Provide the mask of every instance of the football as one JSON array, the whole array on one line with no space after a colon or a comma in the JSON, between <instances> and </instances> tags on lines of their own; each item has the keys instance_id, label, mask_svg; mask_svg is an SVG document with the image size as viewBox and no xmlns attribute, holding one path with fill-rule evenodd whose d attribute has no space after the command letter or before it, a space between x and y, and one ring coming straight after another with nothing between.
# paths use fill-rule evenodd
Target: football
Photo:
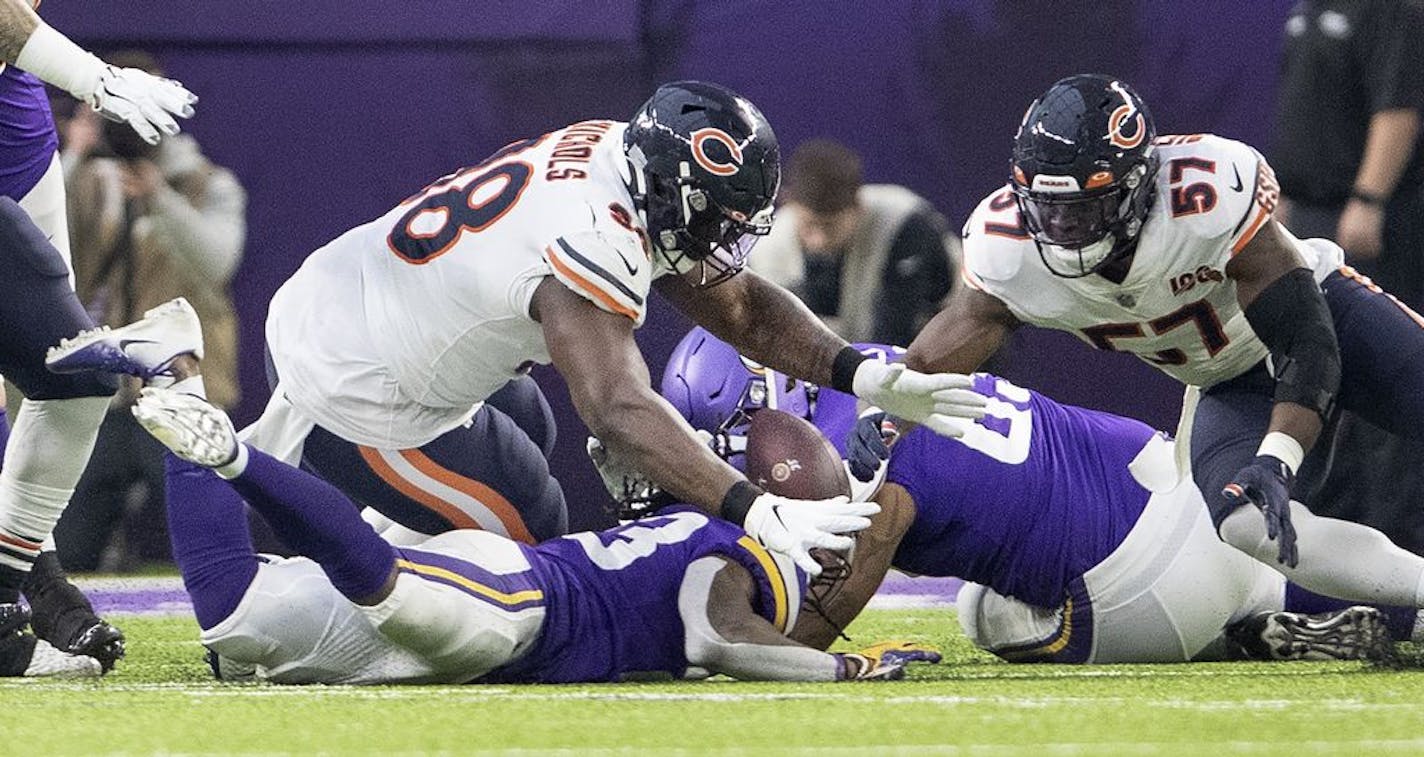
<instances>
[{"instance_id":1,"label":"football","mask_svg":"<svg viewBox=\"0 0 1424 757\"><path fill-rule=\"evenodd\" d=\"M779 496L798 499L825 499L850 493L849 480L839 455L813 424L799 417L778 410L762 409L753 414L747 437L746 460L746 474L753 483L765 490Z\"/></svg>"}]
</instances>

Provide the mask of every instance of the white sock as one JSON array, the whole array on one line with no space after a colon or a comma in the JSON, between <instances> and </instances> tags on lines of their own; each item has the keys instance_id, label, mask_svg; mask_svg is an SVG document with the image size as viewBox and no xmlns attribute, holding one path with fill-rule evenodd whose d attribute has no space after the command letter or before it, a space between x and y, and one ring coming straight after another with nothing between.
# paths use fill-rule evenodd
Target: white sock
<instances>
[{"instance_id":1,"label":"white sock","mask_svg":"<svg viewBox=\"0 0 1424 757\"><path fill-rule=\"evenodd\" d=\"M1398 547L1376 529L1348 521L1314 515L1299 502L1292 502L1291 519L1296 530L1299 559L1296 568L1289 568L1277 562L1278 543L1267 539L1264 518L1256 508L1243 507L1230 514L1222 524L1220 533L1223 540L1283 574L1290 581L1312 592L1353 602L1424 608L1424 558Z\"/></svg>"},{"instance_id":2,"label":"white sock","mask_svg":"<svg viewBox=\"0 0 1424 757\"><path fill-rule=\"evenodd\" d=\"M0 565L27 572L67 504L88 461L109 402L109 397L87 397L61 400L23 400L15 417L0 473L0 551Z\"/></svg>"},{"instance_id":3,"label":"white sock","mask_svg":"<svg viewBox=\"0 0 1424 757\"><path fill-rule=\"evenodd\" d=\"M233 461L225 465L213 469L217 475L224 479L230 480L239 476L244 472L249 460L249 452L246 444L239 442L236 457Z\"/></svg>"}]
</instances>

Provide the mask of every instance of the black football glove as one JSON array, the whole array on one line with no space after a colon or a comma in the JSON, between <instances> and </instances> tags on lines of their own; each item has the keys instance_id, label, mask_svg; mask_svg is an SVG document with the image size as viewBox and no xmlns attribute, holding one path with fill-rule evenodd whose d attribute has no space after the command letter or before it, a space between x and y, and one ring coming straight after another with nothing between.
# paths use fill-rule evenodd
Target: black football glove
<instances>
[{"instance_id":1,"label":"black football glove","mask_svg":"<svg viewBox=\"0 0 1424 757\"><path fill-rule=\"evenodd\" d=\"M887 420L887 414L881 410L861 416L854 425L847 441L847 464L852 475L859 481L868 482L872 480L880 467L890 456L889 444L897 438L898 434L892 421Z\"/></svg>"},{"instance_id":2,"label":"black football glove","mask_svg":"<svg viewBox=\"0 0 1424 757\"><path fill-rule=\"evenodd\" d=\"M1283 461L1271 455L1259 455L1240 471L1222 492L1230 508L1247 504L1255 506L1265 517L1268 539L1278 541L1278 562L1294 569L1298 562L1295 530L1290 519L1290 490L1295 476Z\"/></svg>"}]
</instances>

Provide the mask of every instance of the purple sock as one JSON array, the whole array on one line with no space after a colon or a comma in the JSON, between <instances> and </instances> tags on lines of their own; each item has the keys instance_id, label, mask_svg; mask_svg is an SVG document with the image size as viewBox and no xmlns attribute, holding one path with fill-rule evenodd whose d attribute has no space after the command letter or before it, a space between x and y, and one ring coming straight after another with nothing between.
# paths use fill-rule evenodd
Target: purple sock
<instances>
[{"instance_id":1,"label":"purple sock","mask_svg":"<svg viewBox=\"0 0 1424 757\"><path fill-rule=\"evenodd\" d=\"M1316 594L1294 584L1287 582L1285 594L1285 609L1289 611L1308 614L1337 611L1352 606L1364 603L1346 601ZM1409 641L1413 631L1417 610L1411 607L1378 605L1369 605L1381 610L1385 617L1387 628L1391 637L1397 641Z\"/></svg>"},{"instance_id":2,"label":"purple sock","mask_svg":"<svg viewBox=\"0 0 1424 757\"><path fill-rule=\"evenodd\" d=\"M226 619L236 608L256 575L258 560L253 551L245 507L240 496L224 481L210 470L166 454L166 488L168 522L174 557L194 606L194 611L200 626L206 630Z\"/></svg>"},{"instance_id":3,"label":"purple sock","mask_svg":"<svg viewBox=\"0 0 1424 757\"><path fill-rule=\"evenodd\" d=\"M358 506L332 485L306 472L281 462L258 450L249 448L249 460L243 473L228 483L272 526L278 537L294 550L318 563L336 588L347 598L355 600L372 596L383 587L395 565L395 549L361 519Z\"/></svg>"}]
</instances>

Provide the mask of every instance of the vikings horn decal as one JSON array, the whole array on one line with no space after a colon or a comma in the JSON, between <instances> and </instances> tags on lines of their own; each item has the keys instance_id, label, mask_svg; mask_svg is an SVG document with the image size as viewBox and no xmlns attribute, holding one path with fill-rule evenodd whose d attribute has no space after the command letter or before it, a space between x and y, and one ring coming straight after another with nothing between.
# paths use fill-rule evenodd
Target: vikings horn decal
<instances>
[{"instance_id":1,"label":"vikings horn decal","mask_svg":"<svg viewBox=\"0 0 1424 757\"><path fill-rule=\"evenodd\" d=\"M707 127L691 132L691 143L693 156L699 165L712 174L719 176L729 176L737 173L743 161L741 148L732 137L722 130L714 127ZM720 143L726 148L730 158L730 162L719 162L707 153L704 145L708 140Z\"/></svg>"},{"instance_id":2,"label":"vikings horn decal","mask_svg":"<svg viewBox=\"0 0 1424 757\"><path fill-rule=\"evenodd\" d=\"M1142 143L1147 131L1143 115L1132 102L1130 97L1117 81L1110 86L1124 98L1124 104L1116 108L1109 117L1108 138L1112 145L1125 149L1130 149ZM1132 118L1128 133L1124 133L1124 128Z\"/></svg>"}]
</instances>

